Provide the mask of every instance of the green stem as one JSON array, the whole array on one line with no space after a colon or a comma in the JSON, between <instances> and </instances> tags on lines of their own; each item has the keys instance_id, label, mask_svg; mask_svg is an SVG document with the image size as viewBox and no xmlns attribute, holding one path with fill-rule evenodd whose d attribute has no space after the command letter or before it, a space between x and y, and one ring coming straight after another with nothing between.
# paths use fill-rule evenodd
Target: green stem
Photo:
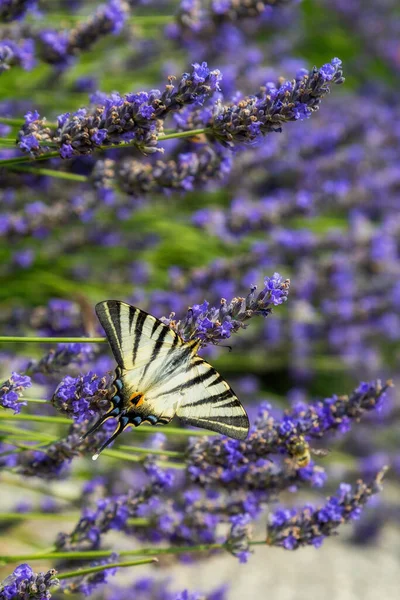
<instances>
[{"instance_id":1,"label":"green stem","mask_svg":"<svg viewBox=\"0 0 400 600\"><path fill-rule=\"evenodd\" d=\"M25 123L25 119L12 118L0 117L0 123L12 126L21 126Z\"/></svg>"},{"instance_id":2,"label":"green stem","mask_svg":"<svg viewBox=\"0 0 400 600\"><path fill-rule=\"evenodd\" d=\"M71 173L49 169L23 166L17 166L11 166L10 170L14 171L18 171L30 173L37 175L49 176L55 178L79 182L87 182L90 180L87 176Z\"/></svg>"},{"instance_id":3,"label":"green stem","mask_svg":"<svg viewBox=\"0 0 400 600\"><path fill-rule=\"evenodd\" d=\"M41 399L24 397L22 399L30 403L47 404L51 401L45 399Z\"/></svg>"},{"instance_id":4,"label":"green stem","mask_svg":"<svg viewBox=\"0 0 400 600\"><path fill-rule=\"evenodd\" d=\"M122 445L117 448L120 450L130 451L146 455L150 454L153 455L157 455L170 457L177 458L183 458L186 456L183 452L163 450L162 449L158 450L154 449L127 445Z\"/></svg>"},{"instance_id":5,"label":"green stem","mask_svg":"<svg viewBox=\"0 0 400 600\"><path fill-rule=\"evenodd\" d=\"M32 441L47 442L51 442L55 441L55 437L51 435L35 431L29 430L19 429L21 428L1 423L2 417L0 412L0 432L3 432L20 437L28 437ZM15 417L17 415L11 415L11 418Z\"/></svg>"},{"instance_id":6,"label":"green stem","mask_svg":"<svg viewBox=\"0 0 400 600\"><path fill-rule=\"evenodd\" d=\"M27 337L21 336L0 336L0 342L9 343L19 342L36 343L100 343L104 343L108 340L104 337L65 337L36 337L28 336Z\"/></svg>"},{"instance_id":7,"label":"green stem","mask_svg":"<svg viewBox=\"0 0 400 600\"><path fill-rule=\"evenodd\" d=\"M0 522L5 521L37 520L75 520L79 519L81 515L77 512L73 513L38 513L34 512L20 513L15 513L12 512L8 513L0 513ZM136 526L146 526L149 524L149 520L145 518L141 518L130 518L128 521L129 525Z\"/></svg>"},{"instance_id":8,"label":"green stem","mask_svg":"<svg viewBox=\"0 0 400 600\"><path fill-rule=\"evenodd\" d=\"M7 159L0 159L0 167L7 167L12 165L17 164L28 162L35 162L41 160L46 160L50 158L55 158L60 156L58 150L53 152L48 152L36 157L33 157L29 155L19 156L21 157L15 157Z\"/></svg>"},{"instance_id":9,"label":"green stem","mask_svg":"<svg viewBox=\"0 0 400 600\"><path fill-rule=\"evenodd\" d=\"M193 137L193 136L206 133L209 131L207 128L200 128L202 129L198 129L180 132L175 132L163 135L158 136L158 141L162 141L177 138Z\"/></svg>"},{"instance_id":10,"label":"green stem","mask_svg":"<svg viewBox=\"0 0 400 600\"><path fill-rule=\"evenodd\" d=\"M102 571L113 568L120 567L124 567L137 566L157 562L157 559L153 557L154 558L143 559L135 561L125 562L121 562L113 563L91 567L84 569L80 569L56 575L54 577L61 580L74 577L78 577Z\"/></svg>"},{"instance_id":11,"label":"green stem","mask_svg":"<svg viewBox=\"0 0 400 600\"><path fill-rule=\"evenodd\" d=\"M21 489L25 490L29 490L29 492L35 492L56 498L56 499L64 501L69 503L77 500L78 498L77 494L73 495L54 491L51 486L45 486L38 487L34 484L35 485L29 485L26 480L22 480L14 475L8 475L1 473L0 481L2 486L7 485ZM56 550L54 547L50 551L52 552Z\"/></svg>"},{"instance_id":12,"label":"green stem","mask_svg":"<svg viewBox=\"0 0 400 600\"><path fill-rule=\"evenodd\" d=\"M23 414L19 415L9 414L11 415L0 413L0 420L5 420L26 421L47 423L62 424L67 424L71 425L73 422L72 420L64 417L56 417L41 415L27 415Z\"/></svg>"},{"instance_id":13,"label":"green stem","mask_svg":"<svg viewBox=\"0 0 400 600\"><path fill-rule=\"evenodd\" d=\"M48 152L33 158L29 155L0 160L0 167L7 167L31 161L45 160L52 158L59 157L59 151L54 151L52 152ZM201 134L206 133L210 130L206 128L198 129L180 132L175 132L167 134L160 134L158 137L158 141L163 141L176 138L181 138L192 137ZM102 150L107 150L115 148L123 148L136 145L136 142L129 142L131 143L118 144L114 144L98 146L97 149Z\"/></svg>"},{"instance_id":14,"label":"green stem","mask_svg":"<svg viewBox=\"0 0 400 600\"><path fill-rule=\"evenodd\" d=\"M2 414L0 411L0 420L27 421L61 424L73 424L72 420L64 417L39 415L11 414ZM204 430L190 430L171 427L163 427L163 432L167 435L174 435L188 437L193 437L215 436L219 434ZM155 427L143 425L135 430L135 433L155 433ZM50 436L53 442L54 438ZM19 431L16 428L15 431Z\"/></svg>"},{"instance_id":15,"label":"green stem","mask_svg":"<svg viewBox=\"0 0 400 600\"><path fill-rule=\"evenodd\" d=\"M80 515L77 513L66 514L58 513L31 513L0 513L0 522L5 521L37 520L74 520L79 519Z\"/></svg>"},{"instance_id":16,"label":"green stem","mask_svg":"<svg viewBox=\"0 0 400 600\"><path fill-rule=\"evenodd\" d=\"M54 560L59 559L82 560L90 560L100 558L106 558L116 553L116 550L95 550L91 551L82 551L42 553L14 555L0 555L0 562L8 563L29 560L41 560L45 559ZM180 554L190 552L201 552L219 549L224 549L225 545L221 543L214 544L205 544L194 546L180 546L163 548L157 547L142 548L135 550L127 550L118 552L118 556L142 556L151 555L174 554ZM256 542L250 542L251 545Z\"/></svg>"}]
</instances>

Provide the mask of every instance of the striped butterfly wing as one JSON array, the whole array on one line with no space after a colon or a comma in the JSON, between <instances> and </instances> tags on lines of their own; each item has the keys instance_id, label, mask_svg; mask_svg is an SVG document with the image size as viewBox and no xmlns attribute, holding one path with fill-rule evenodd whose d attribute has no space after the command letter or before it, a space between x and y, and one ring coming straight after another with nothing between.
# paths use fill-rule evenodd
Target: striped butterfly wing
<instances>
[{"instance_id":1,"label":"striped butterfly wing","mask_svg":"<svg viewBox=\"0 0 400 600\"><path fill-rule=\"evenodd\" d=\"M145 312L126 303L118 301L106 301L97 304L95 308L99 320L105 331L115 358L119 367L124 370L130 370L150 363L173 347L179 346L182 342L177 334L159 320Z\"/></svg>"},{"instance_id":2,"label":"striped butterfly wing","mask_svg":"<svg viewBox=\"0 0 400 600\"><path fill-rule=\"evenodd\" d=\"M232 438L243 440L247 437L249 430L249 420L246 412L230 386L214 368L198 356L192 360L191 376L180 389L184 395L176 412L177 416L184 420L187 424L215 431Z\"/></svg>"},{"instance_id":3,"label":"striped butterfly wing","mask_svg":"<svg viewBox=\"0 0 400 600\"><path fill-rule=\"evenodd\" d=\"M137 425L146 420L152 424L169 422L175 414L180 398L179 389L186 379L186 373L189 362L196 351L197 342L184 343L178 335L156 318L139 309L118 301L106 301L96 305L96 312L105 332L118 365L116 383L118 390L117 398L122 398L121 409L128 410L131 423ZM173 388L174 394L169 393Z\"/></svg>"}]
</instances>

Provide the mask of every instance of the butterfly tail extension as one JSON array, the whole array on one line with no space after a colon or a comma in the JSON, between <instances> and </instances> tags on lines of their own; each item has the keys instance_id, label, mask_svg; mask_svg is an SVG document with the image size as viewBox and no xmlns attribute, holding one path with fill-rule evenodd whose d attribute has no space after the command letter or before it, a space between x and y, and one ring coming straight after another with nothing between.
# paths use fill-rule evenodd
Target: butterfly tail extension
<instances>
[{"instance_id":1,"label":"butterfly tail extension","mask_svg":"<svg viewBox=\"0 0 400 600\"><path fill-rule=\"evenodd\" d=\"M92 457L92 460L97 460L102 451L106 448L122 433L129 423L129 417L125 416L121 416L119 420L116 428L113 433L100 447L97 451Z\"/></svg>"}]
</instances>

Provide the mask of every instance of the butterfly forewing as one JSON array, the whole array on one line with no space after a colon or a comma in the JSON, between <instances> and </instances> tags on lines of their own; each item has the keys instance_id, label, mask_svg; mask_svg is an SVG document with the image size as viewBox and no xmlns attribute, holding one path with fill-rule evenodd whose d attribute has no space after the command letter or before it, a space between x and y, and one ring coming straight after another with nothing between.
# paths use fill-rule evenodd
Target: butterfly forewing
<instances>
[{"instance_id":1,"label":"butterfly forewing","mask_svg":"<svg viewBox=\"0 0 400 600\"><path fill-rule=\"evenodd\" d=\"M96 304L96 313L105 331L116 361L122 369L129 370L136 368L142 365L148 365L160 355L165 353L172 347L181 344L179 336L159 320L143 311L125 303L117 301L107 301Z\"/></svg>"}]
</instances>

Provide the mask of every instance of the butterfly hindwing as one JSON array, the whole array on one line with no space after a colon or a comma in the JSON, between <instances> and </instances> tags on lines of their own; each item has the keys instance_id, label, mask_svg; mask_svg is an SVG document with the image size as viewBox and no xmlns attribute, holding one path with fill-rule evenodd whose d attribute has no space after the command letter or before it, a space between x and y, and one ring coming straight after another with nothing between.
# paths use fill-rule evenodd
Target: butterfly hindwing
<instances>
[{"instance_id":1,"label":"butterfly hindwing","mask_svg":"<svg viewBox=\"0 0 400 600\"><path fill-rule=\"evenodd\" d=\"M230 386L214 368L198 356L193 359L190 376L181 388L181 393L184 395L176 412L177 416L181 418L188 424L212 430L236 439L246 439L249 429L249 421L246 412Z\"/></svg>"}]
</instances>

